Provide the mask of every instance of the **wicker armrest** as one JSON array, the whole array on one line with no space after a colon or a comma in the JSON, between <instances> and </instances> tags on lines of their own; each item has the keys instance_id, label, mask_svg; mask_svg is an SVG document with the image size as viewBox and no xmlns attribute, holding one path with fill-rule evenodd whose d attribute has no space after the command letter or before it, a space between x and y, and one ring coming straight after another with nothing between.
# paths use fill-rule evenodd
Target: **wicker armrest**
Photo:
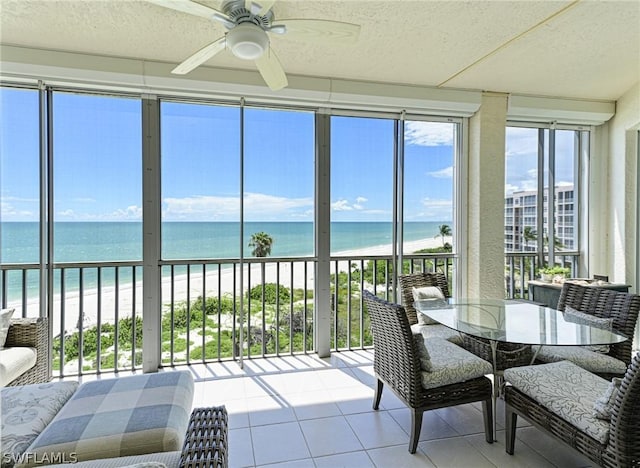
<instances>
[{"instance_id":1,"label":"wicker armrest","mask_svg":"<svg viewBox=\"0 0 640 468\"><path fill-rule=\"evenodd\" d=\"M180 461L180 468L187 467L228 467L228 416L225 406L218 407L196 408L192 411L185 438Z\"/></svg>"},{"instance_id":2,"label":"wicker armrest","mask_svg":"<svg viewBox=\"0 0 640 468\"><path fill-rule=\"evenodd\" d=\"M9 384L11 386L24 385L36 383L48 382L51 378L49 362L48 321L46 317L39 317L37 318L16 318L11 320L6 341L5 346L10 347L31 347L36 348L37 354L37 358L36 365L24 374Z\"/></svg>"}]
</instances>

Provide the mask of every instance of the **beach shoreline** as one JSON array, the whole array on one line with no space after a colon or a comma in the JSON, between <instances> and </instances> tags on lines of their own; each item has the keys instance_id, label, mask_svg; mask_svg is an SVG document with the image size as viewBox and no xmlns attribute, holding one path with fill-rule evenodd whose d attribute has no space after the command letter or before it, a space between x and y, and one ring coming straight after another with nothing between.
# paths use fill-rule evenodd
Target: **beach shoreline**
<instances>
[{"instance_id":1,"label":"beach shoreline","mask_svg":"<svg viewBox=\"0 0 640 468\"><path fill-rule=\"evenodd\" d=\"M98 288L86 289L81 297L78 290L65 293L64 308L65 314L63 326L60 312L62 305L60 294L54 295L53 314L53 336L77 329L79 313L81 306L84 313L84 328L101 323L113 323L116 318L132 317L134 309L137 316L142 314L142 280L137 280L134 286L131 282L120 284L116 291L115 285L102 287L98 295ZM207 272L204 279L201 272L174 276L172 285L171 276L163 276L161 284L163 310L167 304L192 300L203 295L210 297L220 295L237 293L240 281L239 268L228 268L219 270ZM313 259L307 262L280 262L279 266L267 262L264 269L266 283L278 282L284 286L292 289L301 288L313 289L314 279ZM331 257L355 257L392 255L392 243L375 246L338 252ZM405 242L402 249L406 253L413 253L417 250L442 246L444 242L451 242L451 238L427 238L418 240ZM251 282L245 280L243 290L261 283L262 264L245 265L245 278L249 278ZM37 315L39 304L38 299L27 303L28 316ZM347 260L337 261L338 271L346 271L349 267ZM7 304L16 308L15 316L21 316L22 303ZM331 262L331 273L335 272L336 262Z\"/></svg>"}]
</instances>

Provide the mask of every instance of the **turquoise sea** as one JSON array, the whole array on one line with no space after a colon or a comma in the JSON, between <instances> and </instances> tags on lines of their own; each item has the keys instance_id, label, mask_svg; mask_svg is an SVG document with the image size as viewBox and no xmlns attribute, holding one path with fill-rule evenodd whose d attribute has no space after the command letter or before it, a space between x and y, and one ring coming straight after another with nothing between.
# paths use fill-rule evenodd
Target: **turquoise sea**
<instances>
[{"instance_id":1,"label":"turquoise sea","mask_svg":"<svg viewBox=\"0 0 640 468\"><path fill-rule=\"evenodd\" d=\"M142 261L142 224L134 222L66 222L54 224L54 262L83 262ZM240 253L239 222L170 222L162 224L162 258L166 260L177 260L238 258ZM247 222L244 226L244 255L250 258L252 249L248 245L251 235L262 231L268 233L273 239L271 257L293 257L312 256L314 251L313 222ZM388 244L392 242L391 222L332 222L331 227L331 253L335 254L344 251ZM3 222L0 226L0 264L37 263L39 256L38 223L26 222ZM452 224L448 221L404 223L404 241L411 241L437 236L439 224ZM9 300L21 291L21 279L17 273L8 274L7 287ZM83 283L85 288L95 286L95 273L88 269ZM37 274L30 274L28 278L28 291L37 290ZM77 287L77 279L69 278L66 289ZM125 276L120 278L121 282L131 280ZM103 281L108 285L111 280L105 277Z\"/></svg>"}]
</instances>

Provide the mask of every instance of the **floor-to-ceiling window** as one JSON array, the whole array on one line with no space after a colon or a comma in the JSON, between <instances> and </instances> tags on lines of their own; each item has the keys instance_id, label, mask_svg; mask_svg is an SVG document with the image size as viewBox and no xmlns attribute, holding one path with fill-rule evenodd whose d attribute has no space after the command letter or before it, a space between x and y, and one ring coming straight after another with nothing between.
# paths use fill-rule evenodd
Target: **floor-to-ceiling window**
<instances>
[{"instance_id":1,"label":"floor-to-ceiling window","mask_svg":"<svg viewBox=\"0 0 640 468\"><path fill-rule=\"evenodd\" d=\"M40 257L39 223L41 214L40 201L40 167L39 92L35 89L1 87L0 92L0 264L38 264ZM7 307L10 303L15 310L14 317L25 316L38 316L40 292L39 273L37 269L4 269L0 270L0 280L1 308Z\"/></svg>"},{"instance_id":2,"label":"floor-to-ceiling window","mask_svg":"<svg viewBox=\"0 0 640 468\"><path fill-rule=\"evenodd\" d=\"M161 105L162 247L163 272L162 287L164 309L162 319L163 363L175 363L245 355L262 355L312 350L313 276L308 260L314 255L313 217L314 212L314 116L312 112L294 111L205 103L163 101Z\"/></svg>"},{"instance_id":3,"label":"floor-to-ceiling window","mask_svg":"<svg viewBox=\"0 0 640 468\"><path fill-rule=\"evenodd\" d=\"M417 271L443 271L451 277L454 233L454 186L457 149L456 138L457 123L424 121L385 117L364 117L334 116L331 120L331 231L332 281L333 347L339 348L370 343L369 324L360 307L358 292L362 288L369 288L394 300L395 277L399 274ZM375 259L361 259L368 256L380 256ZM402 267L397 266L402 258Z\"/></svg>"},{"instance_id":4,"label":"floor-to-ceiling window","mask_svg":"<svg viewBox=\"0 0 640 468\"><path fill-rule=\"evenodd\" d=\"M226 106L203 103L162 101L160 110L162 223L161 256L163 260L178 262L165 265L162 270L162 363L171 364L232 355L236 329L235 317L237 306L235 302L237 264L230 260L240 257L240 109L236 106ZM219 259L214 263L188 263L199 259ZM222 328L221 339L217 339L218 325Z\"/></svg>"},{"instance_id":5,"label":"floor-to-ceiling window","mask_svg":"<svg viewBox=\"0 0 640 468\"><path fill-rule=\"evenodd\" d=\"M394 189L397 124L394 120L381 118L334 116L331 120L331 256L344 259L332 262L332 348L342 348L356 346L371 342L369 326L360 306L359 294L351 294L364 286L365 281L368 285L389 284L391 277L390 262L386 260L354 261L350 259L374 255L382 255L390 259L393 252L394 236Z\"/></svg>"},{"instance_id":6,"label":"floor-to-ceiling window","mask_svg":"<svg viewBox=\"0 0 640 468\"><path fill-rule=\"evenodd\" d=\"M507 254L507 266L508 294L520 296L525 282L533 278L541 268L554 269L554 273L566 276L577 273L579 262L580 180L578 176L582 155L588 154L586 130L566 128L562 129L530 126L511 126L506 128L505 233L505 250Z\"/></svg>"},{"instance_id":7,"label":"floor-to-ceiling window","mask_svg":"<svg viewBox=\"0 0 640 468\"><path fill-rule=\"evenodd\" d=\"M336 115L329 117L331 139L325 142L315 127L319 116L314 110L249 106L241 102L225 102L104 94L43 86L41 90L2 88L3 100L9 91L31 97L15 103L24 118L3 119L2 216L2 304L14 303L11 293L38 313L38 270L50 272L52 298L48 305L53 325L54 370L63 375L138 368L142 361L142 336L146 326L160 332L160 363L168 365L246 356L265 356L314 350L316 282L314 266L321 254L331 259L332 348L355 348L371 345L369 327L360 306L360 289L368 287L393 299L397 262L401 254L418 258L426 248L437 251L439 258L406 259L400 270L451 268L454 244L455 122L404 121L400 114ZM151 310L143 292L149 278L146 260L157 260L159 295L159 327L150 322L143 328ZM316 187L317 149L323 145L331 148L330 181L320 190ZM31 256L24 268L12 266L7 250L11 233L13 256L24 246ZM331 247L322 253L315 251L315 235L321 230L330 231ZM313 224L318 204L330 205L331 216L325 227ZM149 194L159 193L159 222L149 225ZM9 230L27 218L33 223L30 237ZM23 277L33 284L33 295L22 292ZM51 244L50 265L38 250ZM154 139L159 150L157 163L147 142ZM158 252L148 256L149 238L158 245ZM13 138L15 126L23 125L22 138ZM30 152L33 161L12 159ZM157 170L159 180L143 176Z\"/></svg>"},{"instance_id":8,"label":"floor-to-ceiling window","mask_svg":"<svg viewBox=\"0 0 640 468\"><path fill-rule=\"evenodd\" d=\"M456 130L458 124L447 122L412 121L405 122L404 141L404 169L402 177L403 211L402 235L404 240L403 254L454 252L455 211L454 185L457 161L456 156ZM438 259L427 260L426 269L431 271L440 270L452 278L451 265L445 256ZM406 274L407 265L405 261L404 269Z\"/></svg>"},{"instance_id":9,"label":"floor-to-ceiling window","mask_svg":"<svg viewBox=\"0 0 640 468\"><path fill-rule=\"evenodd\" d=\"M53 235L53 262L62 266L54 270L54 300L50 310L53 332L54 370L59 369L62 374L93 370L136 367L142 364L142 295L140 262L142 258L142 173L141 100L137 98L53 91L51 97L52 164L51 169Z\"/></svg>"}]
</instances>

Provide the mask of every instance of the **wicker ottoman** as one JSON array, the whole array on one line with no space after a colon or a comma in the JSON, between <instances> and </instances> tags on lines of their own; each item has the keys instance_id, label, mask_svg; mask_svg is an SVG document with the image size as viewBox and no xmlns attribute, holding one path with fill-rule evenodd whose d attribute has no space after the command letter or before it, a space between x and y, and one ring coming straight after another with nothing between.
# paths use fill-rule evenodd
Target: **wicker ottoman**
<instances>
[{"instance_id":1,"label":"wicker ottoman","mask_svg":"<svg viewBox=\"0 0 640 468\"><path fill-rule=\"evenodd\" d=\"M34 441L25 452L29 456L24 458L19 466L23 467L72 461L79 461L181 450L191 411L194 388L193 378L188 371L138 375L127 377L94 381L83 384L62 408L51 422Z\"/></svg>"}]
</instances>

